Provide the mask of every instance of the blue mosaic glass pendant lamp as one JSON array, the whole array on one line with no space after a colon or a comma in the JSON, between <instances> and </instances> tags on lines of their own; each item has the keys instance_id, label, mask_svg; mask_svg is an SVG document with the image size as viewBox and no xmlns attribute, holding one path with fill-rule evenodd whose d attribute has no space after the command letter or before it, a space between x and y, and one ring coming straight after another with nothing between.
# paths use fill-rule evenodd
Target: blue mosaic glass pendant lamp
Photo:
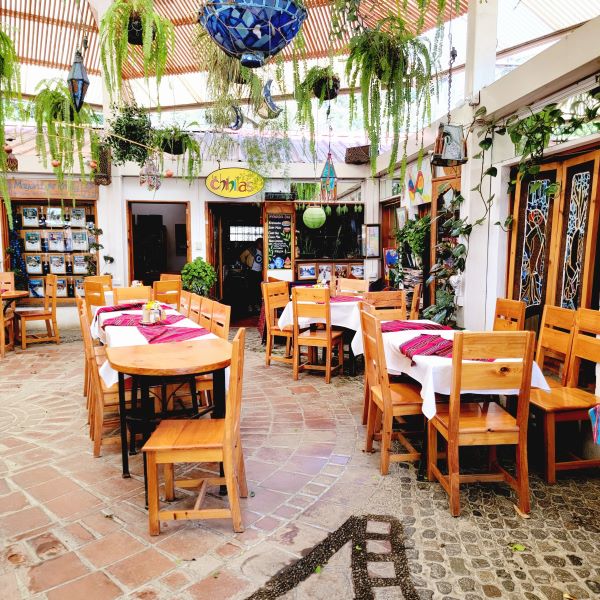
<instances>
[{"instance_id":1,"label":"blue mosaic glass pendant lamp","mask_svg":"<svg viewBox=\"0 0 600 600\"><path fill-rule=\"evenodd\" d=\"M307 15L307 10L295 0L226 0L224 1L208 1L199 9L198 21L224 52L231 56L238 58L243 66L253 68L262 67L268 58L275 55L291 42L298 33Z\"/></svg>"}]
</instances>

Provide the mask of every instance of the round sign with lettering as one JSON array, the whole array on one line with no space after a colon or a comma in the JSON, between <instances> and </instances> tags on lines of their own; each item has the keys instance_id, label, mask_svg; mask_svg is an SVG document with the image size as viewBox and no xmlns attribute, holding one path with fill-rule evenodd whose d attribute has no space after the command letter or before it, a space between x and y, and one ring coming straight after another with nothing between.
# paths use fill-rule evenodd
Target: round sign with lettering
<instances>
[{"instance_id":1,"label":"round sign with lettering","mask_svg":"<svg viewBox=\"0 0 600 600\"><path fill-rule=\"evenodd\" d=\"M264 186L264 178L257 173L245 168L230 167L221 169L214 171L207 176L205 183L208 190L217 195L226 198L245 198L253 195L261 191Z\"/></svg>"}]
</instances>

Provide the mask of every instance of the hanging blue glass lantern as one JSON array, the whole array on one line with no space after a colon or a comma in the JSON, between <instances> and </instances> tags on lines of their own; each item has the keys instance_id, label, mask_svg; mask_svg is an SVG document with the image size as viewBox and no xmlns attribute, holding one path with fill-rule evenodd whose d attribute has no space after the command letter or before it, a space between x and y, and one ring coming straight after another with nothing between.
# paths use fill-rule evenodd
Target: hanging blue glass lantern
<instances>
[{"instance_id":1,"label":"hanging blue glass lantern","mask_svg":"<svg viewBox=\"0 0 600 600\"><path fill-rule=\"evenodd\" d=\"M67 81L75 110L79 112L83 104L86 93L90 83L85 66L83 63L83 57L80 51L76 50L75 57Z\"/></svg>"},{"instance_id":2,"label":"hanging blue glass lantern","mask_svg":"<svg viewBox=\"0 0 600 600\"><path fill-rule=\"evenodd\" d=\"M337 200L337 178L332 158L332 154L329 153L322 172L320 186L321 192L321 202L331 202Z\"/></svg>"},{"instance_id":3,"label":"hanging blue glass lantern","mask_svg":"<svg viewBox=\"0 0 600 600\"><path fill-rule=\"evenodd\" d=\"M240 59L242 66L254 68L263 66L267 58L275 55L291 42L298 33L308 12L294 0L225 0L208 2L199 10L198 20L217 44L229 55Z\"/></svg>"}]
</instances>

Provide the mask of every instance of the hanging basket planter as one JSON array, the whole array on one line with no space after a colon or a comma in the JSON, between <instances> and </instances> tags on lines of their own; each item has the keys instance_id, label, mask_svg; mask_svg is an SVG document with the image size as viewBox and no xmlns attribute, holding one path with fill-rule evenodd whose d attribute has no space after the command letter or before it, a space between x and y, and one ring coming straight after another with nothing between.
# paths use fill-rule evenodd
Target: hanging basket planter
<instances>
[{"instance_id":1,"label":"hanging basket planter","mask_svg":"<svg viewBox=\"0 0 600 600\"><path fill-rule=\"evenodd\" d=\"M102 144L99 149L98 160L98 164L96 168L96 172L94 174L94 184L98 186L102 185L106 186L110 185L112 180L111 175L111 153L110 146Z\"/></svg>"},{"instance_id":2,"label":"hanging basket planter","mask_svg":"<svg viewBox=\"0 0 600 600\"><path fill-rule=\"evenodd\" d=\"M340 87L340 79L336 74L331 77L324 77L316 81L313 85L312 90L315 97L320 100L325 101L333 100L339 95Z\"/></svg>"},{"instance_id":3,"label":"hanging basket planter","mask_svg":"<svg viewBox=\"0 0 600 600\"><path fill-rule=\"evenodd\" d=\"M291 42L298 33L308 12L294 0L239 0L235 2L225 0L208 2L199 12L198 20L221 49L229 55L238 58L244 67L255 68L263 66L268 58L275 55Z\"/></svg>"},{"instance_id":4,"label":"hanging basket planter","mask_svg":"<svg viewBox=\"0 0 600 600\"><path fill-rule=\"evenodd\" d=\"M466 163L468 159L466 143L464 136L463 126L459 125L446 124L440 123L431 161L431 165L446 167L457 166Z\"/></svg>"},{"instance_id":5,"label":"hanging basket planter","mask_svg":"<svg viewBox=\"0 0 600 600\"><path fill-rule=\"evenodd\" d=\"M141 16L137 14L133 14L129 19L127 32L128 38L128 43L132 45L143 46L143 24ZM153 41L156 36L156 31L153 27Z\"/></svg>"},{"instance_id":6,"label":"hanging basket planter","mask_svg":"<svg viewBox=\"0 0 600 600\"><path fill-rule=\"evenodd\" d=\"M161 140L161 149L165 152L172 155L180 155L184 154L186 149L185 146L184 141L182 136L174 136L169 138L165 138Z\"/></svg>"}]
</instances>

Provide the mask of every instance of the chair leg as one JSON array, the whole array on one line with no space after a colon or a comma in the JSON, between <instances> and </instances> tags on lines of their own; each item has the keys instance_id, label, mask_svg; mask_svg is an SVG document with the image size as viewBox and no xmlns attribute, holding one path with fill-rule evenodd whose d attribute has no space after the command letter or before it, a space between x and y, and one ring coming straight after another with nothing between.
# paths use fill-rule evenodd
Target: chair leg
<instances>
[{"instance_id":1,"label":"chair leg","mask_svg":"<svg viewBox=\"0 0 600 600\"><path fill-rule=\"evenodd\" d=\"M326 362L325 381L328 385L330 383L331 379L331 370L332 354L332 350L331 346L327 346L326 351Z\"/></svg>"},{"instance_id":2,"label":"chair leg","mask_svg":"<svg viewBox=\"0 0 600 600\"><path fill-rule=\"evenodd\" d=\"M5 338L6 333L5 332L5 327L3 323L0 327L0 358L4 358L5 356L5 347L6 343ZM0 311L2 309L1 305L0 307Z\"/></svg>"},{"instance_id":3,"label":"chair leg","mask_svg":"<svg viewBox=\"0 0 600 600\"><path fill-rule=\"evenodd\" d=\"M379 410L376 404L369 398L368 414L367 419L367 429L365 445L365 452L373 452L373 442L375 430L376 417Z\"/></svg>"},{"instance_id":4,"label":"chair leg","mask_svg":"<svg viewBox=\"0 0 600 600\"><path fill-rule=\"evenodd\" d=\"M84 361L84 376L83 393L84 397L88 397L89 375L89 366L87 358Z\"/></svg>"},{"instance_id":5,"label":"chair leg","mask_svg":"<svg viewBox=\"0 0 600 600\"><path fill-rule=\"evenodd\" d=\"M266 350L265 348L266 356L266 366L270 366L271 360L271 356L273 344L273 337L271 336L269 331L267 331L266 342Z\"/></svg>"},{"instance_id":6,"label":"chair leg","mask_svg":"<svg viewBox=\"0 0 600 600\"><path fill-rule=\"evenodd\" d=\"M365 374L364 396L363 401L363 406L362 425L366 425L368 417L369 407L369 388Z\"/></svg>"},{"instance_id":7,"label":"chair leg","mask_svg":"<svg viewBox=\"0 0 600 600\"><path fill-rule=\"evenodd\" d=\"M384 410L383 414L383 418L381 436L381 445L380 468L381 475L387 475L389 472L391 445L391 441L393 421L393 414L387 414Z\"/></svg>"},{"instance_id":8,"label":"chair leg","mask_svg":"<svg viewBox=\"0 0 600 600\"><path fill-rule=\"evenodd\" d=\"M438 455L437 446L438 438L438 434L437 430L431 421L429 421L426 426L428 427L427 444L428 442L427 463L427 477L428 481L432 482L436 479L432 466L437 465Z\"/></svg>"},{"instance_id":9,"label":"chair leg","mask_svg":"<svg viewBox=\"0 0 600 600\"><path fill-rule=\"evenodd\" d=\"M164 469L165 489L165 500L169 501L173 501L175 499L174 484L174 463L165 463L163 469Z\"/></svg>"},{"instance_id":10,"label":"chair leg","mask_svg":"<svg viewBox=\"0 0 600 600\"><path fill-rule=\"evenodd\" d=\"M56 319L52 320L54 335L54 340L58 345L60 342L60 335L57 322Z\"/></svg>"},{"instance_id":11,"label":"chair leg","mask_svg":"<svg viewBox=\"0 0 600 600\"><path fill-rule=\"evenodd\" d=\"M223 464L228 495L234 531L240 533L244 531L238 493L238 487L235 476L235 469L232 450L227 450L223 456Z\"/></svg>"},{"instance_id":12,"label":"chair leg","mask_svg":"<svg viewBox=\"0 0 600 600\"><path fill-rule=\"evenodd\" d=\"M340 368L340 372L344 373L343 372L344 362L343 342L343 338L340 338L339 343L338 356L338 360ZM352 375L356 374L353 371Z\"/></svg>"},{"instance_id":13,"label":"chair leg","mask_svg":"<svg viewBox=\"0 0 600 600\"><path fill-rule=\"evenodd\" d=\"M153 536L160 534L159 507L158 472L156 461L156 456L154 452L146 452L147 484L148 504L149 534Z\"/></svg>"},{"instance_id":14,"label":"chair leg","mask_svg":"<svg viewBox=\"0 0 600 600\"><path fill-rule=\"evenodd\" d=\"M530 511L530 500L528 474L528 465L527 450L526 435L524 435L517 446L516 451L516 477L518 489L519 510L524 514L528 514Z\"/></svg>"},{"instance_id":15,"label":"chair leg","mask_svg":"<svg viewBox=\"0 0 600 600\"><path fill-rule=\"evenodd\" d=\"M55 339L54 338L54 333L51 326L51 321L49 320L44 320L45 324L47 333L47 337L51 340Z\"/></svg>"},{"instance_id":16,"label":"chair leg","mask_svg":"<svg viewBox=\"0 0 600 600\"><path fill-rule=\"evenodd\" d=\"M238 481L239 493L240 497L244 498L248 498L248 489L245 468L242 443L239 438L236 445L236 454L237 476Z\"/></svg>"},{"instance_id":17,"label":"chair leg","mask_svg":"<svg viewBox=\"0 0 600 600\"><path fill-rule=\"evenodd\" d=\"M556 450L555 445L556 429L555 414L547 411L544 415L544 440L546 463L545 467L546 475L546 482L549 484L556 484Z\"/></svg>"},{"instance_id":18,"label":"chair leg","mask_svg":"<svg viewBox=\"0 0 600 600\"><path fill-rule=\"evenodd\" d=\"M292 346L292 340L290 336L286 337L286 358L288 358L291 356Z\"/></svg>"},{"instance_id":19,"label":"chair leg","mask_svg":"<svg viewBox=\"0 0 600 600\"><path fill-rule=\"evenodd\" d=\"M299 345L296 339L294 341L294 345L293 368L293 379L298 380L299 367L300 355L299 349Z\"/></svg>"},{"instance_id":20,"label":"chair leg","mask_svg":"<svg viewBox=\"0 0 600 600\"><path fill-rule=\"evenodd\" d=\"M94 457L99 457L101 453L102 440L103 412L103 399L101 393L96 393L95 404L93 419L93 453Z\"/></svg>"},{"instance_id":21,"label":"chair leg","mask_svg":"<svg viewBox=\"0 0 600 600\"><path fill-rule=\"evenodd\" d=\"M448 475L450 491L450 509L452 516L458 517L460 514L460 500L459 477L459 449L457 441L448 440L447 448L448 464Z\"/></svg>"},{"instance_id":22,"label":"chair leg","mask_svg":"<svg viewBox=\"0 0 600 600\"><path fill-rule=\"evenodd\" d=\"M22 350L26 350L26 321L25 319L21 319L21 346Z\"/></svg>"}]
</instances>

